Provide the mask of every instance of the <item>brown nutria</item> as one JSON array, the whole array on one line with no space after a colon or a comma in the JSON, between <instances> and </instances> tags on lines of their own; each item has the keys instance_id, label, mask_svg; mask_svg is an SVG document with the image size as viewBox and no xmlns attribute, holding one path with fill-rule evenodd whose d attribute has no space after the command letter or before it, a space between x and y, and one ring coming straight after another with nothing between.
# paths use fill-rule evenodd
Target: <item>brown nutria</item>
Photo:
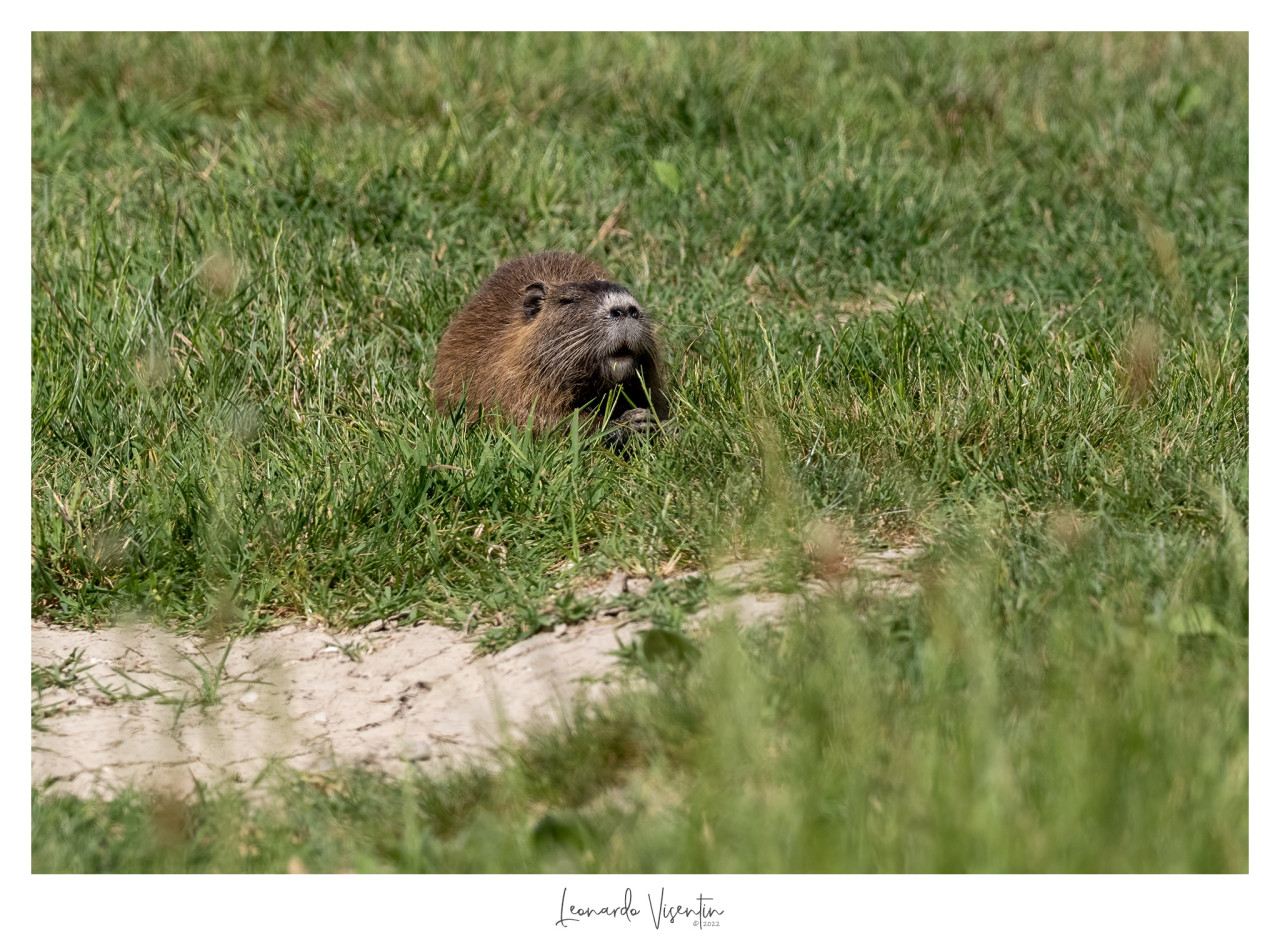
<instances>
[{"instance_id":1,"label":"brown nutria","mask_svg":"<svg viewBox=\"0 0 1280 943\"><path fill-rule=\"evenodd\" d=\"M588 429L610 426L609 441L622 445L632 433L652 431L669 415L656 327L628 289L615 282L601 266L581 255L551 252L514 259L502 265L452 319L438 346L433 383L436 407L442 413L465 399L469 416L474 419L481 410L500 413L522 423L528 421L535 432L546 431L579 409Z\"/></svg>"}]
</instances>

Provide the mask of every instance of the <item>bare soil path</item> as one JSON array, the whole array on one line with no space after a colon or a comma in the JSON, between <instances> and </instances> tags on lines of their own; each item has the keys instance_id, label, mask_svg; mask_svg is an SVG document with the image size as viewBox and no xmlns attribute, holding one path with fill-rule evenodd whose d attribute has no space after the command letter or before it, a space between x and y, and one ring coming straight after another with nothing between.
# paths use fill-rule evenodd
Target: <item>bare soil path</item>
<instances>
[{"instance_id":1,"label":"bare soil path","mask_svg":"<svg viewBox=\"0 0 1280 943\"><path fill-rule=\"evenodd\" d=\"M578 697L597 696L623 674L615 652L650 624L609 601L624 591L642 594L649 582L617 573L595 592L600 605L593 617L534 636L492 656L478 653L474 639L455 629L425 622L409 625L376 622L362 630L335 635L322 628L294 624L232 642L201 642L146 625L89 630L39 623L32 626L32 665L61 671L62 686L33 690L33 709L41 721L32 732L32 783L83 796L112 794L127 785L179 795L190 794L197 780L251 782L274 761L303 771L355 765L396 774L411 764L428 771L492 756L492 749L538 720L555 719ZM738 591L694 617L694 624L731 615L745 622L776 621L798 597ZM910 579L899 567L913 552L892 550L859 558L860 579L870 574L882 593L910 592ZM752 564L735 564L711 575L717 584L730 587L750 573Z\"/></svg>"}]
</instances>

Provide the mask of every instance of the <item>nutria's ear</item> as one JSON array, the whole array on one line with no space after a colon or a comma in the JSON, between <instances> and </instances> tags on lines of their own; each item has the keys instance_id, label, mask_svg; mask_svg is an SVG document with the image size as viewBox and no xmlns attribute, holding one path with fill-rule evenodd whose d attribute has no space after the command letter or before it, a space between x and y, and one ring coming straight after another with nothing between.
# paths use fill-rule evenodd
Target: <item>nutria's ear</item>
<instances>
[{"instance_id":1,"label":"nutria's ear","mask_svg":"<svg viewBox=\"0 0 1280 943\"><path fill-rule=\"evenodd\" d=\"M523 310L525 315L531 319L537 316L541 309L546 296L546 286L541 283L534 283L526 286L523 302Z\"/></svg>"}]
</instances>

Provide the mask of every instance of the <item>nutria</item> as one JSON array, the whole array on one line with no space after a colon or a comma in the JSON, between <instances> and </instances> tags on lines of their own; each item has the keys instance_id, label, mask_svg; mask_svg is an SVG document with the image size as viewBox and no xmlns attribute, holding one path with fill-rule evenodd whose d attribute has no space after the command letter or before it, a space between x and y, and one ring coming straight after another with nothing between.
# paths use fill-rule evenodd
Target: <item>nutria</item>
<instances>
[{"instance_id":1,"label":"nutria","mask_svg":"<svg viewBox=\"0 0 1280 943\"><path fill-rule=\"evenodd\" d=\"M447 411L465 399L469 418L475 418L482 410L531 424L535 432L547 431L578 409L587 429L609 428L608 437L615 444L624 444L632 433L652 431L669 416L656 327L628 289L615 282L601 266L581 255L549 252L513 260L503 264L453 318L438 346L433 384L437 411Z\"/></svg>"}]
</instances>

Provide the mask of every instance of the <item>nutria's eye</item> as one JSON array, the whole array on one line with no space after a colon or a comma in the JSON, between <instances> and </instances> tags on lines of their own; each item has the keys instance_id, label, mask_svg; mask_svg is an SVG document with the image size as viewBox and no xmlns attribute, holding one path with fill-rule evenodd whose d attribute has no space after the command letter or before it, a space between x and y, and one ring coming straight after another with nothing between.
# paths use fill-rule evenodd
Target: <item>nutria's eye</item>
<instances>
[{"instance_id":1,"label":"nutria's eye","mask_svg":"<svg viewBox=\"0 0 1280 943\"><path fill-rule=\"evenodd\" d=\"M533 283L526 287L522 306L525 316L531 319L536 317L540 311L546 296L546 286L541 283Z\"/></svg>"}]
</instances>

